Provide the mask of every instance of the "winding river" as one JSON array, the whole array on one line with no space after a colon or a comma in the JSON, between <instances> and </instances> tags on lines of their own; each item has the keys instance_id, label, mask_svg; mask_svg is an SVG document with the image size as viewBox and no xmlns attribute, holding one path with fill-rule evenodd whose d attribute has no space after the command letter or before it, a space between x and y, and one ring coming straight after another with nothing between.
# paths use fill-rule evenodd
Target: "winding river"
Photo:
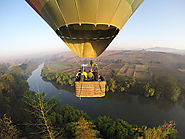
<instances>
[{"instance_id":1,"label":"winding river","mask_svg":"<svg viewBox=\"0 0 185 139\"><path fill-rule=\"evenodd\" d=\"M127 121L131 124L143 125L144 124L148 126L157 126L164 123L164 121L168 122L172 120L176 122L176 125L180 136L185 138L185 106L178 104L179 103L174 104L170 102L165 100L157 102L156 101L139 96L124 94L113 93L111 94L106 94L106 96L102 98L84 98L80 99L76 97L74 93L64 90L59 90L49 82L43 81L41 75L41 71L44 65L45 64L41 64L35 71L33 71L31 77L27 81L30 87L30 90L37 91L45 93L47 98L51 97L59 99L61 104L68 104L76 108L84 111L93 118L97 118L100 115L104 115L109 116L114 119L120 118Z\"/></svg>"}]
</instances>

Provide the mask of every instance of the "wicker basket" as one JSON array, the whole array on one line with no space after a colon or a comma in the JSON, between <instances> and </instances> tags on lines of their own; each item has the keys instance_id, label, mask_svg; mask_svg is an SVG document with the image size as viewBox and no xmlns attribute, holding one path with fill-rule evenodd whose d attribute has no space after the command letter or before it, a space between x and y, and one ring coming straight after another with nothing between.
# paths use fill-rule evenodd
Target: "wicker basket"
<instances>
[{"instance_id":1,"label":"wicker basket","mask_svg":"<svg viewBox=\"0 0 185 139\"><path fill-rule=\"evenodd\" d=\"M75 82L75 86L76 96L79 97L104 97L105 95L105 88L106 82L104 81L85 81L83 82L77 81Z\"/></svg>"}]
</instances>

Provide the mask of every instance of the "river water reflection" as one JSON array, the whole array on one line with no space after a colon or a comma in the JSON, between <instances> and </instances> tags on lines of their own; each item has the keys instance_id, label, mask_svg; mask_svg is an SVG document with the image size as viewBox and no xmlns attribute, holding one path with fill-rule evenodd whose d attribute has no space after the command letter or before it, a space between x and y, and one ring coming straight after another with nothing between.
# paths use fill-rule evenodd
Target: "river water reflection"
<instances>
[{"instance_id":1,"label":"river water reflection","mask_svg":"<svg viewBox=\"0 0 185 139\"><path fill-rule=\"evenodd\" d=\"M44 81L40 75L44 64L41 64L32 74L28 80L27 80L30 87L30 90L44 92L48 98L51 97L56 98L60 100L61 104L68 104L76 108L84 111L93 118L97 118L100 115L105 115L109 116L114 119L120 118L127 121L131 124L143 125L144 124L148 126L157 126L161 124L165 121L167 122L172 120L176 122L177 128L181 137L185 137L185 107L177 103L173 104L168 101L160 101L158 102L139 96L124 94L113 93L111 94L106 94L106 96L102 98L84 98L80 99L76 97L74 93L64 90L59 90L49 82Z\"/></svg>"}]
</instances>

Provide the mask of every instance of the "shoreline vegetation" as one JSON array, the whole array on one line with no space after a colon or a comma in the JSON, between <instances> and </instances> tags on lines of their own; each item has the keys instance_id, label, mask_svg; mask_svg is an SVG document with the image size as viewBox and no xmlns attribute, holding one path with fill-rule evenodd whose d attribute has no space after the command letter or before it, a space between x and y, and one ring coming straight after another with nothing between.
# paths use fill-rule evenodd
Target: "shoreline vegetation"
<instances>
[{"instance_id":1,"label":"shoreline vegetation","mask_svg":"<svg viewBox=\"0 0 185 139\"><path fill-rule=\"evenodd\" d=\"M0 106L1 104L0 113L0 138L135 138L139 139L146 138L155 138L159 137L168 138L173 138L177 137L177 131L174 122L165 123L157 127L150 128L145 126L138 127L137 125L132 125L125 121L121 119L113 120L106 116L100 116L96 119L92 119L84 112L80 110L75 109L71 106L67 105L60 105L58 100L54 98L45 99L45 94L37 92L37 93L29 90L29 86L25 79L27 78L25 72L20 72L20 70L13 70L4 72L0 76ZM74 77L69 75L63 77ZM21 67L12 67L17 69Z\"/></svg>"},{"instance_id":2,"label":"shoreline vegetation","mask_svg":"<svg viewBox=\"0 0 185 139\"><path fill-rule=\"evenodd\" d=\"M157 76L153 75L150 79L146 80L137 80L136 78L123 76L124 75L119 75L117 71L113 70L112 70L109 76L110 77L105 77L107 82L106 87L106 93L124 93L138 95L143 96L147 98L154 99L158 101L165 99L166 99L171 102L176 103L174 102L179 102L181 103L185 101L185 83L183 83L179 81L172 76L168 75L164 76ZM62 72L49 72L47 66L44 66L41 73L42 78L46 81L50 82L55 86L60 89L66 89L66 90L74 92L74 86L75 74L65 74Z\"/></svg>"}]
</instances>

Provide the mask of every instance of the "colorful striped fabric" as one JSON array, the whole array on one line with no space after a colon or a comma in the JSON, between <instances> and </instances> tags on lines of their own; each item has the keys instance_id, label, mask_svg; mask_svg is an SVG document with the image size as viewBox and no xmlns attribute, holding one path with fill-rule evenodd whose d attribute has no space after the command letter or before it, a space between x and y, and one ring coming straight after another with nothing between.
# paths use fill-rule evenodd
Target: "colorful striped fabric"
<instances>
[{"instance_id":1,"label":"colorful striped fabric","mask_svg":"<svg viewBox=\"0 0 185 139\"><path fill-rule=\"evenodd\" d=\"M42 17L61 38L72 51L79 56L83 58L94 58L100 55L108 46L125 24L131 16L143 1L144 0L26 0L27 3Z\"/></svg>"}]
</instances>

